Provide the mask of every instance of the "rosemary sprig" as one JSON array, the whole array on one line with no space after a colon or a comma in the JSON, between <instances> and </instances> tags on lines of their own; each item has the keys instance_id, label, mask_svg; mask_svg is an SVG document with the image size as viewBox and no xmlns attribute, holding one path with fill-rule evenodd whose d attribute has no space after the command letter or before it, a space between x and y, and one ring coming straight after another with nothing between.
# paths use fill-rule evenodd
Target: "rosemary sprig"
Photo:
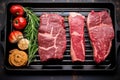
<instances>
[{"instance_id":1,"label":"rosemary sprig","mask_svg":"<svg viewBox=\"0 0 120 80\"><path fill-rule=\"evenodd\" d=\"M37 38L38 30L39 23L39 19L30 9L23 7L25 8L23 8L26 13L28 23L26 27L23 32L24 32L25 36L29 41L28 54L28 65L34 60L35 56L35 54L38 50Z\"/></svg>"}]
</instances>

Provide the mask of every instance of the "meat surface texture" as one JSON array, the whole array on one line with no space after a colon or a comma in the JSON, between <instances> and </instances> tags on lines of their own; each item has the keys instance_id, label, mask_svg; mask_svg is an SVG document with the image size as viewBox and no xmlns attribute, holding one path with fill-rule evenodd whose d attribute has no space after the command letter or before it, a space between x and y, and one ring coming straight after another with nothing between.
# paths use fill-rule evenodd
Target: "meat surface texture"
<instances>
[{"instance_id":1,"label":"meat surface texture","mask_svg":"<svg viewBox=\"0 0 120 80\"><path fill-rule=\"evenodd\" d=\"M66 33L64 27L65 27L64 24L64 18L61 16L57 14L53 14L45 13L41 15L40 20L40 25L38 33L38 43L39 47L38 52L40 56L40 60L42 61L46 61L50 59L62 59L63 57L64 52L66 48Z\"/></svg>"},{"instance_id":2,"label":"meat surface texture","mask_svg":"<svg viewBox=\"0 0 120 80\"><path fill-rule=\"evenodd\" d=\"M91 42L93 49L94 59L96 63L99 63L105 60L108 55L109 55L112 44L111 44L114 37L114 31L111 18L108 12L107 11L103 11L99 12L91 11L88 15L87 21L87 25L91 41Z\"/></svg>"},{"instance_id":3,"label":"meat surface texture","mask_svg":"<svg viewBox=\"0 0 120 80\"><path fill-rule=\"evenodd\" d=\"M84 23L85 17L79 13L73 12L71 12L68 19L69 19L70 32L71 44L71 52L70 52L72 59L73 63L75 61L79 61L84 62L85 58L85 46L84 31Z\"/></svg>"}]
</instances>

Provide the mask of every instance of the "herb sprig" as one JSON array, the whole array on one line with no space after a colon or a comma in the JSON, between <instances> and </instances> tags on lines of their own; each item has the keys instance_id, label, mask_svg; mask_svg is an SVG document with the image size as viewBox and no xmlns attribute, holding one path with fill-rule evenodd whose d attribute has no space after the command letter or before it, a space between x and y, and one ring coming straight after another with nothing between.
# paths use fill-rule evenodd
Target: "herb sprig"
<instances>
[{"instance_id":1,"label":"herb sprig","mask_svg":"<svg viewBox=\"0 0 120 80\"><path fill-rule=\"evenodd\" d=\"M37 38L38 30L39 22L39 18L34 14L32 10L29 9L24 7L24 11L26 12L26 15L28 23L26 27L23 32L24 32L25 36L29 41L28 54L28 64L29 64L34 60L35 56L35 54L38 50Z\"/></svg>"}]
</instances>

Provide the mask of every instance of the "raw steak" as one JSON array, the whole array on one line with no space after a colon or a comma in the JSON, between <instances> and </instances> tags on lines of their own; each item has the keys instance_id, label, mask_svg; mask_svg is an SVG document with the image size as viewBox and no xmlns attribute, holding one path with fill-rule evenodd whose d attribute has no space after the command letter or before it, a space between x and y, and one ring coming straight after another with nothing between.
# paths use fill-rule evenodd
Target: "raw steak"
<instances>
[{"instance_id":1,"label":"raw steak","mask_svg":"<svg viewBox=\"0 0 120 80\"><path fill-rule=\"evenodd\" d=\"M65 27L64 24L64 18L59 15L55 14L51 14L45 13L41 15L40 20L40 25L38 33L38 41L39 49L38 51L40 56L40 60L42 61L46 61L50 59L62 59L63 57L64 52L66 48L66 35L64 27Z\"/></svg>"},{"instance_id":2,"label":"raw steak","mask_svg":"<svg viewBox=\"0 0 120 80\"><path fill-rule=\"evenodd\" d=\"M107 11L96 12L92 11L88 14L87 23L87 25L91 41L94 52L94 59L96 63L100 63L100 62L104 61L110 52L111 47L112 45L111 43L114 37L114 32L111 18Z\"/></svg>"},{"instance_id":3,"label":"raw steak","mask_svg":"<svg viewBox=\"0 0 120 80\"><path fill-rule=\"evenodd\" d=\"M71 12L69 16L69 22L70 30L71 44L71 53L72 61L74 62L75 61L79 61L83 62L85 59L85 46L84 31L84 23L85 17L79 13Z\"/></svg>"}]
</instances>

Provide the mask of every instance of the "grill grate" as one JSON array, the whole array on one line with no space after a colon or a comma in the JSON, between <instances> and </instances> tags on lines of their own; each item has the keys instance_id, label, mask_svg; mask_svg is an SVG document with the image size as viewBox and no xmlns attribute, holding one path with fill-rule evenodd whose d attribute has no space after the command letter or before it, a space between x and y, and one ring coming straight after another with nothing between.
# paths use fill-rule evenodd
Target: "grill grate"
<instances>
[{"instance_id":1,"label":"grill grate","mask_svg":"<svg viewBox=\"0 0 120 80\"><path fill-rule=\"evenodd\" d=\"M85 69L83 68L88 69L96 69L94 68L99 69L97 68L102 69L106 69L104 68L109 67L110 63L111 65L109 58L106 59L103 63L99 64L99 65L94 62L93 57L93 51L92 47L90 43L90 40L88 32L86 25L85 24L84 33L85 41L85 45L86 51L85 49L86 56L85 54L86 59L85 62L75 62L73 63L71 59L70 52L70 35L68 21L68 16L70 11L71 13L71 9L68 9L68 12L58 11L51 10L51 8L46 8L48 9L44 9L43 11L40 9L35 9L33 9L36 14L37 16L38 14L38 18L42 13L46 12L49 13L56 13L64 17L65 21L64 21L66 33L66 37L67 41L66 51L65 51L63 60L56 60L44 62L40 62L39 56L37 52L36 55L36 57L34 61L33 62L30 66L34 66L38 65L37 66L41 65L42 67L40 68L45 69L64 69L64 68L68 70L69 69ZM88 14L91 10L90 8L87 12L86 10L80 11L79 9L75 9L75 12L79 12L85 16L86 18ZM53 12L48 12L48 11L52 11ZM99 11L101 10L97 10L95 11ZM37 10L38 10L38 11L38 12L36 12ZM40 12L39 11L42 11L43 12ZM56 9L59 10L61 9Z\"/></svg>"}]
</instances>

